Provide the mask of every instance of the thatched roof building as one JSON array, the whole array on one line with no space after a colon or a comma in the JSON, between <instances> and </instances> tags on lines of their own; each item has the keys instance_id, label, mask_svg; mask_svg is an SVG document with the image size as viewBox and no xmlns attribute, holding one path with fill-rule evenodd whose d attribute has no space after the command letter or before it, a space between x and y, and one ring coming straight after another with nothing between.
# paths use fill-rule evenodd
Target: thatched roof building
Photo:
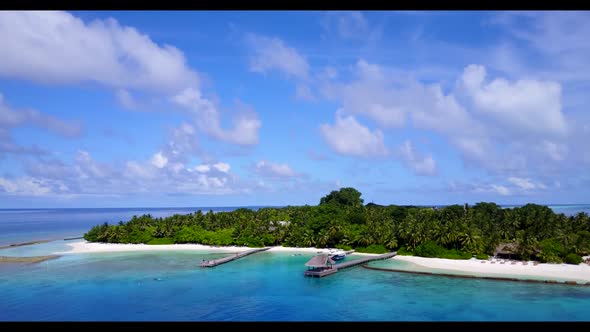
<instances>
[{"instance_id":1,"label":"thatched roof building","mask_svg":"<svg viewBox=\"0 0 590 332\"><path fill-rule=\"evenodd\" d=\"M494 252L494 256L503 255L512 255L516 253L519 246L515 243L500 243L496 248Z\"/></svg>"},{"instance_id":2,"label":"thatched roof building","mask_svg":"<svg viewBox=\"0 0 590 332\"><path fill-rule=\"evenodd\" d=\"M306 264L305 262L305 266L316 268L326 267L331 266L335 264L335 261L330 258L327 254L322 254L312 257Z\"/></svg>"}]
</instances>

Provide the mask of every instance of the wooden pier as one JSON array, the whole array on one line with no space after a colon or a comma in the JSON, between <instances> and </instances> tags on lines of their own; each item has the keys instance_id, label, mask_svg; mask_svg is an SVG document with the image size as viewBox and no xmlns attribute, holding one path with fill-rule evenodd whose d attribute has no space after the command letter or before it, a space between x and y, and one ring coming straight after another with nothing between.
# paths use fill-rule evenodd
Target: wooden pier
<instances>
[{"instance_id":1,"label":"wooden pier","mask_svg":"<svg viewBox=\"0 0 590 332\"><path fill-rule=\"evenodd\" d=\"M363 264L373 261L380 260L388 259L393 257L397 255L397 252L392 252L384 254L377 256L371 256L364 258L359 259L341 263L337 264L336 267L340 270L346 268Z\"/></svg>"},{"instance_id":2,"label":"wooden pier","mask_svg":"<svg viewBox=\"0 0 590 332\"><path fill-rule=\"evenodd\" d=\"M265 251L270 249L270 247L265 247L267 248L258 248L250 250L235 254L236 255L221 258L213 260L205 260L201 262L200 266L203 267L212 267L216 266L233 261L246 256L259 252Z\"/></svg>"},{"instance_id":3,"label":"wooden pier","mask_svg":"<svg viewBox=\"0 0 590 332\"><path fill-rule=\"evenodd\" d=\"M337 273L339 270L354 266L361 265L373 261L387 259L391 258L396 256L397 252L392 252L376 256L372 256L337 264L324 264L325 266L321 266L305 271L304 275L314 277L322 277L333 274ZM312 266L311 264L307 266Z\"/></svg>"}]
</instances>

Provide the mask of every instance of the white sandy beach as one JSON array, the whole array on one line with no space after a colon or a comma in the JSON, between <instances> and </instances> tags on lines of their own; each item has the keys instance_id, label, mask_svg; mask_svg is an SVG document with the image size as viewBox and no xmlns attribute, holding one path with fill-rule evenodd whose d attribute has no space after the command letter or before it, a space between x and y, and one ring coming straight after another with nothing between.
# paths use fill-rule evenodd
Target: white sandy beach
<instances>
[{"instance_id":1,"label":"white sandy beach","mask_svg":"<svg viewBox=\"0 0 590 332\"><path fill-rule=\"evenodd\" d=\"M330 252L330 250L336 250L338 249L328 248L316 248L312 247L308 248L292 247L274 246L276 247L272 247L269 251L276 252L284 252L307 253L311 254L320 253L326 253L326 254ZM357 255L363 255L372 256L377 255L379 254L365 253L361 253L355 252L352 254Z\"/></svg>"},{"instance_id":2,"label":"white sandy beach","mask_svg":"<svg viewBox=\"0 0 590 332\"><path fill-rule=\"evenodd\" d=\"M461 274L472 274L476 276L507 277L524 279L529 278L548 280L556 280L560 281L567 280L581 282L590 282L590 265L586 264L575 265L563 264L542 264L534 265L532 261L525 265L521 262L514 264L508 261L501 265L499 259L494 265L489 261L484 261L475 259L467 260L459 260L432 258L427 258L411 256L396 256L390 260L398 260L410 262L424 268L431 269L433 273L439 272L444 273L455 271Z\"/></svg>"},{"instance_id":3,"label":"white sandy beach","mask_svg":"<svg viewBox=\"0 0 590 332\"><path fill-rule=\"evenodd\" d=\"M233 252L231 253L242 252L252 248L234 246L228 247L219 247L196 244L182 244L160 245L132 244L100 243L82 241L67 243L71 250L53 253L58 255L67 254L94 253L122 252L145 251L208 251Z\"/></svg>"},{"instance_id":4,"label":"white sandy beach","mask_svg":"<svg viewBox=\"0 0 590 332\"><path fill-rule=\"evenodd\" d=\"M58 255L67 254L94 253L122 252L141 251L214 251L235 253L249 250L254 248L234 246L220 247L197 244L182 244L160 245L132 244L98 243L83 241L67 243L71 250L53 253ZM314 254L317 253L328 253L330 249L324 248L304 248L275 246L268 250L270 252L281 252L304 253ZM355 253L355 255L374 255L376 254Z\"/></svg>"}]
</instances>

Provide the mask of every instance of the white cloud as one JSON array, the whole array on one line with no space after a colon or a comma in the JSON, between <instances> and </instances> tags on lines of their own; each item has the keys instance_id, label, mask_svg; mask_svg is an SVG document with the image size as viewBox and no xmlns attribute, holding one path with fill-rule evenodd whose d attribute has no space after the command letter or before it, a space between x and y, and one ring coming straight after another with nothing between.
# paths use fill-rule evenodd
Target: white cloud
<instances>
[{"instance_id":1,"label":"white cloud","mask_svg":"<svg viewBox=\"0 0 590 332\"><path fill-rule=\"evenodd\" d=\"M536 189L545 189L546 187L544 184L540 183L536 183L532 181L532 180L528 178L510 177L509 176L508 181L516 186L521 189L526 191Z\"/></svg>"},{"instance_id":2,"label":"white cloud","mask_svg":"<svg viewBox=\"0 0 590 332\"><path fill-rule=\"evenodd\" d=\"M230 166L228 163L220 162L217 163L212 165L212 167L219 171L223 173L227 173L229 172L231 167Z\"/></svg>"},{"instance_id":3,"label":"white cloud","mask_svg":"<svg viewBox=\"0 0 590 332\"><path fill-rule=\"evenodd\" d=\"M389 75L381 67L368 63L364 60L359 60L354 67L353 72L355 76L355 80L345 83L328 82L323 85L322 90L323 94L330 99L335 99L342 103L341 112L348 114L363 115L369 117L382 127L400 127L404 125L406 120L405 115L407 111L403 106L403 92L394 88L393 82L388 80Z\"/></svg>"},{"instance_id":4,"label":"white cloud","mask_svg":"<svg viewBox=\"0 0 590 332\"><path fill-rule=\"evenodd\" d=\"M384 156L390 154L384 143L384 138L382 132L378 130L371 131L366 127L362 125L352 116L342 116L340 111L336 113L336 123L332 125L323 123L320 127L321 134L330 147L336 152L343 155L347 155L364 157L377 156Z\"/></svg>"},{"instance_id":5,"label":"white cloud","mask_svg":"<svg viewBox=\"0 0 590 332\"><path fill-rule=\"evenodd\" d=\"M156 44L148 36L129 26L122 26L112 18L87 22L66 12L50 11L36 12L0 12L0 39L5 41L0 51L0 77L15 78L50 84L65 84L96 83L114 89L117 100L127 109L137 109L139 103L133 96L132 91L153 93L171 97L176 103L193 112L194 120L200 130L215 138L234 144L245 145L257 144L261 123L255 112L251 111L233 118L233 129L227 130L221 128L221 115L214 103L202 96L199 86L199 75L187 65L183 52L173 46ZM40 119L48 126L56 128L62 124L47 117ZM68 127L57 129L65 132Z\"/></svg>"},{"instance_id":6,"label":"white cloud","mask_svg":"<svg viewBox=\"0 0 590 332\"><path fill-rule=\"evenodd\" d=\"M492 191L504 196L509 195L511 194L510 190L506 187L505 186L492 184L491 186L490 184L491 191Z\"/></svg>"},{"instance_id":7,"label":"white cloud","mask_svg":"<svg viewBox=\"0 0 590 332\"><path fill-rule=\"evenodd\" d=\"M78 151L75 157L76 165L75 167L80 177L89 178L103 178L108 176L109 172L107 165L102 165L93 160L93 159L87 151Z\"/></svg>"},{"instance_id":8,"label":"white cloud","mask_svg":"<svg viewBox=\"0 0 590 332\"><path fill-rule=\"evenodd\" d=\"M405 165L409 168L413 170L416 175L435 175L437 171L436 163L432 156L423 156L417 151L413 147L410 141L405 141L400 147L398 152L399 156Z\"/></svg>"},{"instance_id":9,"label":"white cloud","mask_svg":"<svg viewBox=\"0 0 590 332\"><path fill-rule=\"evenodd\" d=\"M167 163L163 168L152 164L151 160L143 161L127 161L123 164L102 165L95 162L87 152L80 151L72 164L66 164L60 161L52 160L43 163L43 167L28 167L27 172L34 174L12 179L0 177L0 195L21 196L46 196L54 198L88 195L128 195L132 194L156 192L164 194L185 195L218 195L244 192L245 189L235 176L229 172L229 165L224 163L218 163L216 168L208 165L208 171L204 173L191 169L187 169L181 162Z\"/></svg>"},{"instance_id":10,"label":"white cloud","mask_svg":"<svg viewBox=\"0 0 590 332\"><path fill-rule=\"evenodd\" d=\"M288 164L284 163L278 163L270 162L265 160L261 160L256 163L256 172L261 175L272 178L287 178L294 177L298 175Z\"/></svg>"},{"instance_id":11,"label":"white cloud","mask_svg":"<svg viewBox=\"0 0 590 332\"><path fill-rule=\"evenodd\" d=\"M189 156L197 154L199 151L199 147L196 135L196 131L194 127L187 123L183 123L177 128L173 129L169 135L168 142L163 146L162 151L163 155L169 160L174 161L185 161Z\"/></svg>"},{"instance_id":12,"label":"white cloud","mask_svg":"<svg viewBox=\"0 0 590 332\"><path fill-rule=\"evenodd\" d=\"M202 164L200 165L195 166L195 170L198 172L202 173L206 173L210 171L211 169L210 165Z\"/></svg>"},{"instance_id":13,"label":"white cloud","mask_svg":"<svg viewBox=\"0 0 590 332\"><path fill-rule=\"evenodd\" d=\"M306 59L293 48L286 45L281 39L257 35L253 34L249 34L246 39L252 50L253 54L250 59L250 71L265 73L274 70L281 72L289 77L294 77L300 79L307 79L309 74L309 65Z\"/></svg>"},{"instance_id":14,"label":"white cloud","mask_svg":"<svg viewBox=\"0 0 590 332\"><path fill-rule=\"evenodd\" d=\"M202 97L199 90L188 88L183 91L172 98L175 103L191 111L199 128L212 136L221 140L240 145L253 145L258 143L258 131L262 124L255 113L251 110L242 111L233 118L233 128L229 129L222 129L220 121L220 115L216 106L209 100Z\"/></svg>"},{"instance_id":15,"label":"white cloud","mask_svg":"<svg viewBox=\"0 0 590 332\"><path fill-rule=\"evenodd\" d=\"M74 178L80 176L80 174L67 165L61 161L57 160L43 160L43 162L35 161L26 163L25 168L26 173L34 178L43 178L55 180L63 179L68 178Z\"/></svg>"},{"instance_id":16,"label":"white cloud","mask_svg":"<svg viewBox=\"0 0 590 332\"><path fill-rule=\"evenodd\" d=\"M486 80L486 69L482 66L474 65L466 67L453 83L444 82L424 83L417 80L412 74L402 70L380 66L361 59L351 69L352 79L339 81L321 77L320 90L324 96L339 103L341 107L338 112L344 115L362 116L374 121L377 130L390 130L406 126L409 122L414 128L433 131L459 151L466 167L480 167L496 175L502 174L523 175L527 172L550 173L558 169L558 163L564 162L566 157L574 155L572 145L583 141L588 135L583 133L581 122L572 123L562 111L560 86L557 82L527 78L511 80L500 77L493 77ZM587 154L580 145L575 155L581 159ZM570 136L574 133L579 136L575 141Z\"/></svg>"},{"instance_id":17,"label":"white cloud","mask_svg":"<svg viewBox=\"0 0 590 332\"><path fill-rule=\"evenodd\" d=\"M546 12L542 11L532 12L523 11L519 12L504 12L496 14L491 22L501 26L518 45L520 50L524 49L527 53L514 50L505 56L512 60L534 56L535 62L531 63L522 70L559 81L587 81L590 77L588 73L589 65L587 60L590 55L590 48L585 41L590 33L590 15L584 11L558 11ZM507 65L506 70L513 69Z\"/></svg>"},{"instance_id":18,"label":"white cloud","mask_svg":"<svg viewBox=\"0 0 590 332\"><path fill-rule=\"evenodd\" d=\"M485 84L486 72L485 67L478 65L469 65L464 71L461 80L473 102L476 109L489 115L507 126L511 126L519 130L526 130L539 133L563 135L567 132L567 126L561 108L561 86L556 82L525 79L512 82L502 78L497 78Z\"/></svg>"},{"instance_id":19,"label":"white cloud","mask_svg":"<svg viewBox=\"0 0 590 332\"><path fill-rule=\"evenodd\" d=\"M49 194L53 192L50 184L46 181L39 179L26 176L28 177L23 177L12 180L6 178L0 177L0 189L6 193L11 195L20 196L44 196Z\"/></svg>"},{"instance_id":20,"label":"white cloud","mask_svg":"<svg viewBox=\"0 0 590 332\"><path fill-rule=\"evenodd\" d=\"M0 40L4 40L0 52L0 75L11 78L27 79L35 82L65 84L83 82L95 82L115 88L134 88L173 92L198 83L198 75L187 67L185 57L181 51L169 45L157 45L146 35L139 32L135 28L121 25L113 18L85 22L69 13L56 11L5 11L0 14Z\"/></svg>"},{"instance_id":21,"label":"white cloud","mask_svg":"<svg viewBox=\"0 0 590 332\"><path fill-rule=\"evenodd\" d=\"M155 177L154 169L150 167L141 165L141 164L135 161L128 161L125 168L124 173L126 177L134 179L150 179Z\"/></svg>"},{"instance_id":22,"label":"white cloud","mask_svg":"<svg viewBox=\"0 0 590 332\"><path fill-rule=\"evenodd\" d=\"M150 162L151 162L152 165L158 168L162 168L166 166L167 163L168 165L168 159L161 153L163 152L156 152L158 153L154 154Z\"/></svg>"},{"instance_id":23,"label":"white cloud","mask_svg":"<svg viewBox=\"0 0 590 332\"><path fill-rule=\"evenodd\" d=\"M181 163L175 162L177 163L171 163L169 167L173 172L177 174L183 170L185 168L183 164Z\"/></svg>"}]
</instances>

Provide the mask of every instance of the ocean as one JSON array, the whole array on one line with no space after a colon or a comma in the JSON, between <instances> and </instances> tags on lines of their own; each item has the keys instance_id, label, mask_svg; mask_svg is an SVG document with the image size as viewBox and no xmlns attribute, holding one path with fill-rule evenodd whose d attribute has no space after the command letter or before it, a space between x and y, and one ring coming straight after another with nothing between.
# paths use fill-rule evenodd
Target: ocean
<instances>
[{"instance_id":1,"label":"ocean","mask_svg":"<svg viewBox=\"0 0 590 332\"><path fill-rule=\"evenodd\" d=\"M224 256L213 252L151 252L138 252L77 254L64 255L57 259L35 264L0 264L0 321L589 321L587 310L590 306L590 287L582 287L442 277L370 270L359 267L349 268L323 279L303 277L304 264L313 254L295 255L283 252L263 252L213 268L199 268L199 261ZM63 238L80 236L92 226L106 221L112 223L145 213L157 216L194 212L200 208L170 209L86 209L0 210L0 244L45 239L55 239L46 243L0 250L0 256L24 256L45 255L68 249ZM562 208L570 212L590 209L590 205ZM346 260L357 259L356 255L349 255Z\"/></svg>"}]
</instances>

